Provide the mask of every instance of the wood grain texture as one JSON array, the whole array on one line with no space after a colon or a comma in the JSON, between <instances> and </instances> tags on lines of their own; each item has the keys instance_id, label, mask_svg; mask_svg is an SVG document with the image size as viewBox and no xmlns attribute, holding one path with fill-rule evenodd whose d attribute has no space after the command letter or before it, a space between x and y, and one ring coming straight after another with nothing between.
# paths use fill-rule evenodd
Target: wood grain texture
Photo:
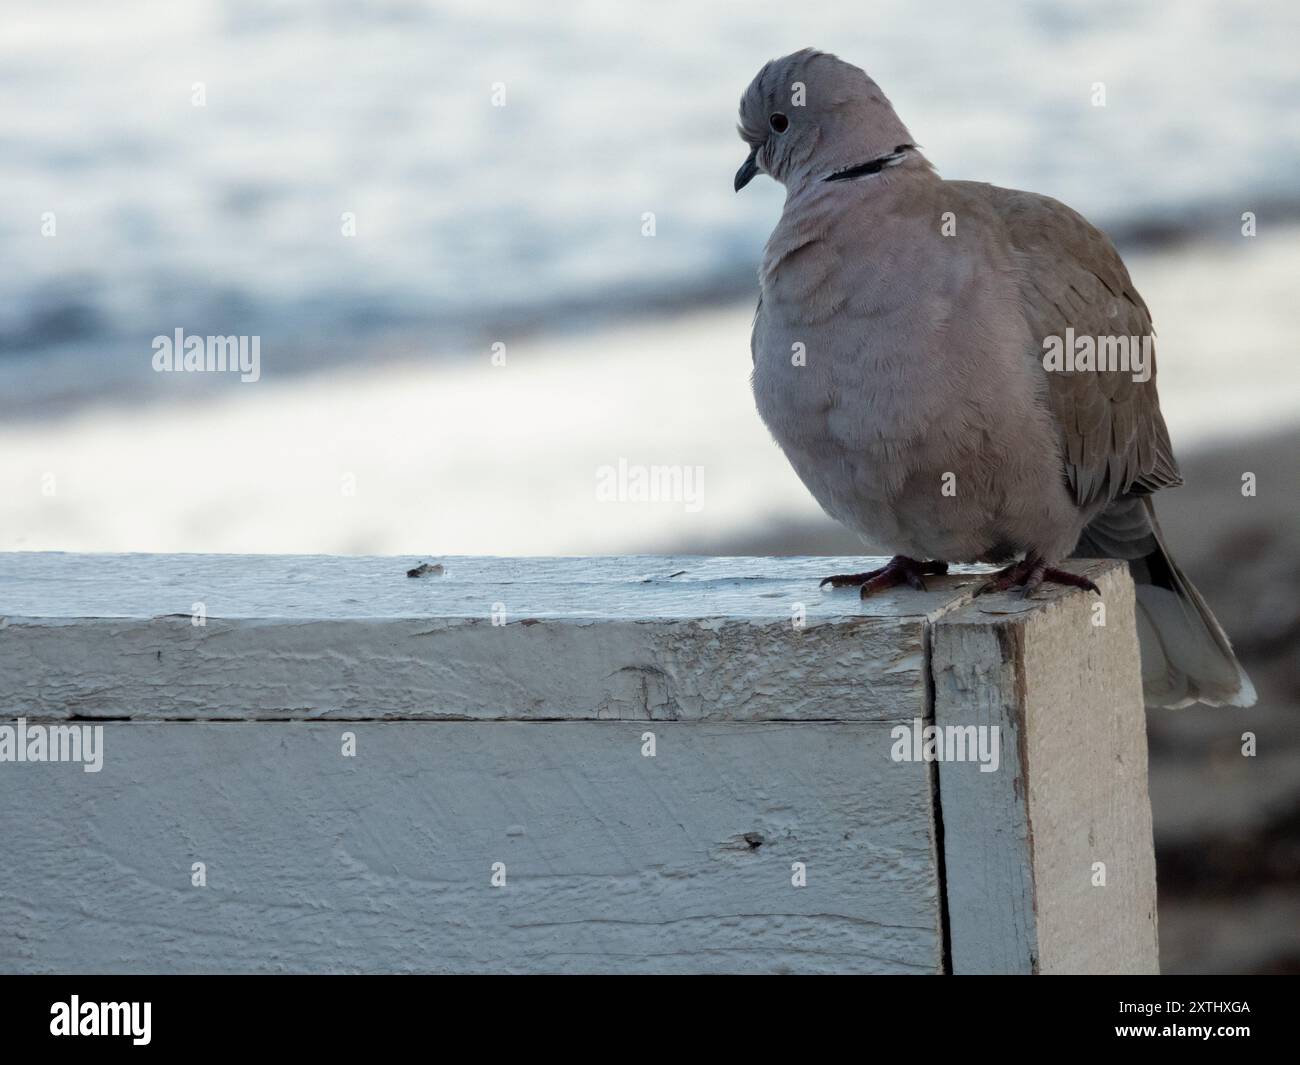
<instances>
[{"instance_id":1,"label":"wood grain texture","mask_svg":"<svg viewBox=\"0 0 1300 1065\"><path fill-rule=\"evenodd\" d=\"M387 722L366 724L105 724L103 770L90 775L71 765L6 765L0 773L0 827L7 855L0 872L0 969L9 972L829 972L920 973L940 970L942 943L928 766L898 767L888 761L888 728L879 724L712 724ZM206 863L208 887L191 887L191 862ZM807 887L792 887L792 862L807 863ZM341 735L356 732L356 758L341 757ZM646 727L657 734L657 757L641 755ZM506 886L490 886L491 866L506 863Z\"/></svg>"},{"instance_id":2,"label":"wood grain texture","mask_svg":"<svg viewBox=\"0 0 1300 1065\"><path fill-rule=\"evenodd\" d=\"M818 590L820 576L871 567L870 559L466 559L0 554L0 718L106 720L103 772L50 764L0 764L0 970L79 971L1041 972L1152 971L1155 965L1154 888L1143 713L1130 581L1122 563L1071 561L1103 588L1107 625L1092 625L1093 596L1054 586L1029 603L1004 595L970 598L980 578L966 569L862 602L854 589ZM998 726L999 770L981 774L978 762L894 762L895 728L917 724ZM207 863L209 887L190 887L190 862ZM808 888L790 885L794 861L808 862ZM357 733L358 757L340 756L343 731ZM441 575L406 577L420 561L441 563ZM494 861L507 863L507 887L489 886ZM657 734L657 757L641 757L644 731ZM1092 887L1093 862L1106 863L1106 887Z\"/></svg>"},{"instance_id":3,"label":"wood grain texture","mask_svg":"<svg viewBox=\"0 0 1300 1065\"><path fill-rule=\"evenodd\" d=\"M1064 596L1042 609L998 615L980 600L944 617L932 630L936 725L998 725L1001 736L1001 769L983 774L975 763L941 763L939 771L953 972L1070 973L1157 972L1154 859L1146 778L1146 738L1131 581L1123 567L1097 565L1092 574L1103 594L1105 625L1094 624L1095 596ZM1096 862L1105 864L1105 886L1094 885Z\"/></svg>"},{"instance_id":4,"label":"wood grain texture","mask_svg":"<svg viewBox=\"0 0 1300 1065\"><path fill-rule=\"evenodd\" d=\"M820 576L871 563L862 559L707 559L703 558L443 559L444 575L412 579L405 574L419 559L288 556L200 556L0 554L0 707L9 714L170 719L450 718L454 719L889 720L925 712L925 623L962 597L957 578L936 581L929 593L885 595L862 603L853 589L818 590ZM195 602L203 604L207 621L201 628L190 621ZM803 628L792 623L796 607L807 615ZM497 603L505 624L492 623Z\"/></svg>"}]
</instances>

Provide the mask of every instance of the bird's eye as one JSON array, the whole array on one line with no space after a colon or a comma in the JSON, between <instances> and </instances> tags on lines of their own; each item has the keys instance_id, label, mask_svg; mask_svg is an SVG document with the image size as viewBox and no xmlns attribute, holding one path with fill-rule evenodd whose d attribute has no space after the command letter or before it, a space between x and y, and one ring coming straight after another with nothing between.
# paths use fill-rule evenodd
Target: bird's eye
<instances>
[{"instance_id":1,"label":"bird's eye","mask_svg":"<svg viewBox=\"0 0 1300 1065\"><path fill-rule=\"evenodd\" d=\"M779 134L785 132L790 122L784 113L777 112L772 114L769 120L769 124L772 130Z\"/></svg>"}]
</instances>

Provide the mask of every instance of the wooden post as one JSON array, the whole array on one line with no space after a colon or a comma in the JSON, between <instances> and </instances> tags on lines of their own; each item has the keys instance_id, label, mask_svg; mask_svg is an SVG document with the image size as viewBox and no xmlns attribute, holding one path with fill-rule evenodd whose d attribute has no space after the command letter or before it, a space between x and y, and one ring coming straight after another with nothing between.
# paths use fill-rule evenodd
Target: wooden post
<instances>
[{"instance_id":1,"label":"wooden post","mask_svg":"<svg viewBox=\"0 0 1300 1065\"><path fill-rule=\"evenodd\" d=\"M1078 563L1103 589L1101 625L1091 595L1053 588L1034 601L969 597L977 577L961 573L862 602L854 590L818 590L821 575L865 566L864 559L642 557L547 559L0 554L0 913L0 968L6 971L1151 972L1157 968L1151 828L1131 582L1119 563ZM101 765L4 761L8 736L70 754L73 728ZM936 726L947 762L925 758ZM442 565L415 579L405 575L422 560Z\"/></svg>"}]
</instances>

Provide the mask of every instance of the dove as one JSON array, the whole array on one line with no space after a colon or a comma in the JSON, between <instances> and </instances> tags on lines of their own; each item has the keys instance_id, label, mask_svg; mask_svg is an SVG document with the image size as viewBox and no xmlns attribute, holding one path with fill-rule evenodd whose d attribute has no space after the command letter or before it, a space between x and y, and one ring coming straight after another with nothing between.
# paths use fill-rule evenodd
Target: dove
<instances>
[{"instance_id":1,"label":"dove","mask_svg":"<svg viewBox=\"0 0 1300 1065\"><path fill-rule=\"evenodd\" d=\"M759 416L807 489L830 516L895 556L879 570L830 576L822 584L858 587L863 597L900 585L919 589L955 562L1003 566L975 592L1032 595L1046 582L1097 590L1092 582L1059 567L1067 557L1122 558L1134 577L1145 702L1149 706L1252 705L1256 695L1219 622L1168 552L1151 497L1182 482L1157 397L1151 316L1110 240L1070 207L1043 195L939 177L876 83L864 71L828 53L807 48L764 65L740 98L739 134L750 150L733 183L738 192L762 173L786 187L786 201L759 266L760 297L752 330L752 388Z\"/></svg>"}]
</instances>

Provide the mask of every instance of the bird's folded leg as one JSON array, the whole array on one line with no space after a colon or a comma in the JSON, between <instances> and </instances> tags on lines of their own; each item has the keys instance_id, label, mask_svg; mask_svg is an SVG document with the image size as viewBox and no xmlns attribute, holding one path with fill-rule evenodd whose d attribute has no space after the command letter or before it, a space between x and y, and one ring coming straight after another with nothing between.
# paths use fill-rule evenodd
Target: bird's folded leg
<instances>
[{"instance_id":1,"label":"bird's folded leg","mask_svg":"<svg viewBox=\"0 0 1300 1065\"><path fill-rule=\"evenodd\" d=\"M897 585L906 584L917 590L926 591L923 575L941 575L947 573L948 563L941 561L921 561L900 555L895 557L883 567L862 573L833 575L821 580L819 587L829 584L833 587L859 586L861 598L865 598L874 593Z\"/></svg>"},{"instance_id":2,"label":"bird's folded leg","mask_svg":"<svg viewBox=\"0 0 1300 1065\"><path fill-rule=\"evenodd\" d=\"M1005 591L1019 586L1021 598L1031 598L1036 589L1046 582L1075 587L1101 594L1099 589L1092 580L1049 566L1044 558L1031 554L1024 559L1001 570L974 592L974 596Z\"/></svg>"}]
</instances>

